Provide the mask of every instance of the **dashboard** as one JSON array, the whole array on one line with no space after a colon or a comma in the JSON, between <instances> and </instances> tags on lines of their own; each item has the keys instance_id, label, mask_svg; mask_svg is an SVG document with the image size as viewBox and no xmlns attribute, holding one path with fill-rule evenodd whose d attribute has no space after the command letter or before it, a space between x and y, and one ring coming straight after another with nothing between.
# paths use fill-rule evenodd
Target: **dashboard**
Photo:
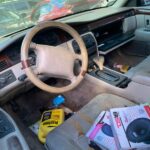
<instances>
[{"instance_id":1,"label":"dashboard","mask_svg":"<svg viewBox=\"0 0 150 150\"><path fill-rule=\"evenodd\" d=\"M69 23L72 27L76 29L82 37L84 41L87 48L88 52L89 59L98 53L105 55L114 50L118 47L134 39L134 32L136 28L136 24L135 9L129 9L124 11L118 12L117 13L94 21L86 22L78 23L80 22L73 23ZM25 74L21 67L20 58L20 51L22 42L25 35L20 35L22 36L17 37L14 41L10 43L1 50L0 55L0 97L5 95L10 91L15 88L19 85L23 85L25 82L25 80L19 80L21 76L25 75ZM75 40L74 40L65 32L60 29L48 28L39 33L34 37L32 41L39 44L43 44L55 46L66 43L71 45L71 47L76 53L80 53L80 50ZM31 50L29 56L31 61L31 65L35 65L36 58L36 54Z\"/></svg>"},{"instance_id":2,"label":"dashboard","mask_svg":"<svg viewBox=\"0 0 150 150\"><path fill-rule=\"evenodd\" d=\"M19 63L20 63L21 57L20 59L20 54L21 46L23 39L23 37L22 37L9 46L4 50L0 53L0 72L6 69ZM32 41L36 43L41 44L47 45L56 46L67 41L68 38L67 37L66 33L61 30L57 29L50 29L47 31L48 30L43 31L36 35ZM35 57L35 55L33 51L30 51L29 56L33 58ZM69 38L71 38L70 36Z\"/></svg>"}]
</instances>

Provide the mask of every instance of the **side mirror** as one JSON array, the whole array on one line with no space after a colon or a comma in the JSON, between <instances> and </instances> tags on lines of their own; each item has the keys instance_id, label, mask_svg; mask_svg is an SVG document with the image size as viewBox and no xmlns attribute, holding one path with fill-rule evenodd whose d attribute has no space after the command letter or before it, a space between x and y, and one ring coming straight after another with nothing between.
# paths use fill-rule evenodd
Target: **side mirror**
<instances>
[{"instance_id":1,"label":"side mirror","mask_svg":"<svg viewBox=\"0 0 150 150\"><path fill-rule=\"evenodd\" d=\"M146 6L150 6L150 0L136 0L137 6L139 7Z\"/></svg>"}]
</instances>

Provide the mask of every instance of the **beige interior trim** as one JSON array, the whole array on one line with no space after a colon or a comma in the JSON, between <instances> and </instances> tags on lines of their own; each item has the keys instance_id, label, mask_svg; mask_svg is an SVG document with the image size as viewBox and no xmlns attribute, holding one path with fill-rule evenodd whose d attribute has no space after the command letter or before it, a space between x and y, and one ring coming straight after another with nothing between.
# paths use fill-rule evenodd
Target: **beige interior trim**
<instances>
[{"instance_id":1,"label":"beige interior trim","mask_svg":"<svg viewBox=\"0 0 150 150\"><path fill-rule=\"evenodd\" d=\"M131 101L135 103L146 103L146 102L150 103L150 98L149 100L150 94L150 86L146 85L145 85L142 83L137 83L137 81L135 82L136 81L131 81L128 86L128 87L124 89L116 87L96 78L90 75L86 74L85 79L86 80L92 84L99 94L106 93L113 94L119 96L120 96Z\"/></svg>"}]
</instances>

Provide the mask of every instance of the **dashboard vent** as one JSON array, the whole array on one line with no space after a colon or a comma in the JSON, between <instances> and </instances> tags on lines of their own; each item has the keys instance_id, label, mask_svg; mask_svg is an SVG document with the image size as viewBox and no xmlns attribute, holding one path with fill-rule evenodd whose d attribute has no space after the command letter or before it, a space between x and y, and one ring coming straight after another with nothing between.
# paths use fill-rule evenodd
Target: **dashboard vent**
<instances>
[{"instance_id":1,"label":"dashboard vent","mask_svg":"<svg viewBox=\"0 0 150 150\"><path fill-rule=\"evenodd\" d=\"M9 67L8 62L4 59L5 60L0 60L0 72L8 68Z\"/></svg>"}]
</instances>

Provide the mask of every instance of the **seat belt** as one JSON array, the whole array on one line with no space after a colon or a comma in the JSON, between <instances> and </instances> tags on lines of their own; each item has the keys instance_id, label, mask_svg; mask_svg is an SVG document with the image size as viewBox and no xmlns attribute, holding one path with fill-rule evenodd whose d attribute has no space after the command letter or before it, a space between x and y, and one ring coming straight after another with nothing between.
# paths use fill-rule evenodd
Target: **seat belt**
<instances>
[{"instance_id":1,"label":"seat belt","mask_svg":"<svg viewBox=\"0 0 150 150\"><path fill-rule=\"evenodd\" d=\"M76 120L72 118L69 120L69 122L71 125L72 126L75 128L78 133L79 138L81 136L85 136L84 132L83 134L83 129L79 122ZM93 121L89 116L84 114L85 113L78 112L75 114L85 121L90 124L94 123L93 122ZM94 148L89 145L89 146L88 150L95 150L95 148Z\"/></svg>"},{"instance_id":2,"label":"seat belt","mask_svg":"<svg viewBox=\"0 0 150 150\"><path fill-rule=\"evenodd\" d=\"M91 124L93 124L93 122L92 118L85 114L81 112L77 112L77 115L82 119L88 123Z\"/></svg>"},{"instance_id":3,"label":"seat belt","mask_svg":"<svg viewBox=\"0 0 150 150\"><path fill-rule=\"evenodd\" d=\"M70 118L69 123L78 131L79 135L79 136L84 135L83 130L79 122L76 120L72 118ZM78 112L75 114L81 118L81 119L90 124L93 124L93 120L87 115L83 114L85 113Z\"/></svg>"},{"instance_id":4,"label":"seat belt","mask_svg":"<svg viewBox=\"0 0 150 150\"><path fill-rule=\"evenodd\" d=\"M83 130L80 124L77 120L71 119L69 121L69 125L70 123L72 127L73 126L76 130L78 133L79 138L81 136L85 136L83 132ZM95 150L95 149L89 146L88 149L89 150Z\"/></svg>"},{"instance_id":5,"label":"seat belt","mask_svg":"<svg viewBox=\"0 0 150 150\"><path fill-rule=\"evenodd\" d=\"M69 121L69 125L70 123L72 127L73 126L78 132L79 137L80 136L84 135L82 128L79 122L78 121L71 118Z\"/></svg>"}]
</instances>

